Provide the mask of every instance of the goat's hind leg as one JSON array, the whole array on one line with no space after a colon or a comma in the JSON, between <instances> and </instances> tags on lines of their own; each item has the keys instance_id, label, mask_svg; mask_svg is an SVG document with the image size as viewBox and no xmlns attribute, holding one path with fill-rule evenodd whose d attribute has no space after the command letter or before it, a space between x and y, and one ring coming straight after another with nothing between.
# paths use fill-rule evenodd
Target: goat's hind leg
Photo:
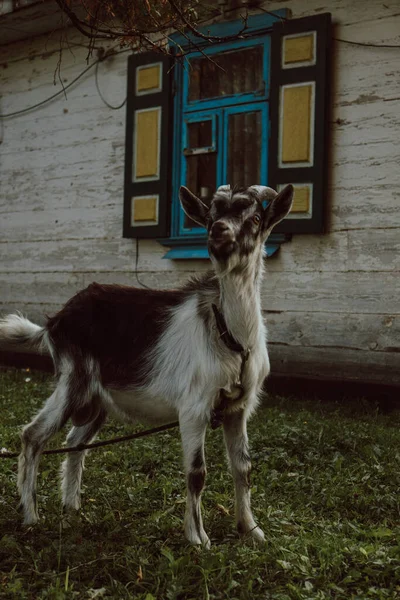
<instances>
[{"instance_id":1,"label":"goat's hind leg","mask_svg":"<svg viewBox=\"0 0 400 600\"><path fill-rule=\"evenodd\" d=\"M32 422L24 428L21 436L22 442L22 449L19 457L18 476L18 486L21 500L20 505L23 512L24 520L24 524L35 524L38 520L36 489L37 473L39 464L40 456L46 443L53 435L59 431L69 418L67 398L64 388L60 384L46 402L44 406Z\"/></svg>"},{"instance_id":2,"label":"goat's hind leg","mask_svg":"<svg viewBox=\"0 0 400 600\"><path fill-rule=\"evenodd\" d=\"M61 469L61 480L62 502L64 511L79 510L81 501L81 482L84 465L85 457L88 451L83 450L69 453L63 463ZM94 420L82 426L73 426L67 437L67 446L76 446L80 444L87 444L91 442L104 423L106 418L106 413L102 407Z\"/></svg>"}]
</instances>

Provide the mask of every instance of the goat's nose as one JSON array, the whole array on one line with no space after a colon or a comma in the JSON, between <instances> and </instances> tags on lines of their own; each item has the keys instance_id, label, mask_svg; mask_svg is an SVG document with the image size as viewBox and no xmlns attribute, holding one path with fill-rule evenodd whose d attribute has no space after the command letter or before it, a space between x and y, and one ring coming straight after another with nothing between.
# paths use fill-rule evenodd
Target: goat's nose
<instances>
[{"instance_id":1,"label":"goat's nose","mask_svg":"<svg viewBox=\"0 0 400 600\"><path fill-rule=\"evenodd\" d=\"M222 236L226 233L228 232L229 228L224 222L220 221L216 221L213 225L211 231L211 233L212 237L217 238Z\"/></svg>"}]
</instances>

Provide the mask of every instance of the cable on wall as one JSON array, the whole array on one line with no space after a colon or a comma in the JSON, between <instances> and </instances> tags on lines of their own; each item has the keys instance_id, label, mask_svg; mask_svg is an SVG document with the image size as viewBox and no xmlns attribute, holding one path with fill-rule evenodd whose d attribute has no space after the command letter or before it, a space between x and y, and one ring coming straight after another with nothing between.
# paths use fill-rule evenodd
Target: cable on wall
<instances>
[{"instance_id":1,"label":"cable on wall","mask_svg":"<svg viewBox=\"0 0 400 600\"><path fill-rule=\"evenodd\" d=\"M135 273L136 279L140 286L147 289L153 289L148 286L140 281L138 273L139 253L139 243L140 241L138 237L136 239L136 247L135 266Z\"/></svg>"},{"instance_id":2,"label":"cable on wall","mask_svg":"<svg viewBox=\"0 0 400 600\"><path fill-rule=\"evenodd\" d=\"M4 119L21 115L40 107L63 94L90 70L94 67L96 67L95 76L95 82L97 91L104 104L110 108L116 110L123 107L126 102L126 98L120 106L115 107L111 105L106 101L101 92L98 83L98 78L97 74L98 64L111 56L128 52L131 52L130 48L119 51L115 51L111 54L106 54L104 57L102 56L86 68L75 78L67 85L63 87L63 89L43 100L27 108L5 114L0 114L0 119Z\"/></svg>"},{"instance_id":3,"label":"cable on wall","mask_svg":"<svg viewBox=\"0 0 400 600\"><path fill-rule=\"evenodd\" d=\"M98 79L98 70L100 62L103 62L103 60L97 60L95 64L95 82L96 88L100 98L107 107L113 110L117 110L121 109L126 103L127 99L126 97L123 102L117 106L114 106L108 103L108 102L104 97L100 89Z\"/></svg>"},{"instance_id":4,"label":"cable on wall","mask_svg":"<svg viewBox=\"0 0 400 600\"><path fill-rule=\"evenodd\" d=\"M365 42L361 42L349 40L338 38L332 38L336 41L349 44L367 47L380 48L400 48L400 45L384 44L377 44Z\"/></svg>"},{"instance_id":5,"label":"cable on wall","mask_svg":"<svg viewBox=\"0 0 400 600\"><path fill-rule=\"evenodd\" d=\"M85 69L71 82L62 89L57 92L46 99L29 107L10 113L4 114L0 114L0 118L3 119L20 115L40 107L61 95L62 94L79 80L84 75L93 67L95 66L98 60L90 65Z\"/></svg>"}]
</instances>

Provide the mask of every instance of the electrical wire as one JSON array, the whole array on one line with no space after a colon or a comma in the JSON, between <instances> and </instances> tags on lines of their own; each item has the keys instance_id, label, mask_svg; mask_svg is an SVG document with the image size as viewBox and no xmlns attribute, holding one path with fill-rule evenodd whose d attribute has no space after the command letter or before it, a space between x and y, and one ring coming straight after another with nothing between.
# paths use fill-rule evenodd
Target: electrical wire
<instances>
[{"instance_id":1,"label":"electrical wire","mask_svg":"<svg viewBox=\"0 0 400 600\"><path fill-rule=\"evenodd\" d=\"M98 60L90 65L85 69L71 82L66 86L64 86L62 90L60 90L46 99L42 101L24 109L5 114L0 114L0 118L4 119L7 118L17 116L23 114L40 107L54 99L62 94L73 85L94 66L99 62Z\"/></svg>"},{"instance_id":2,"label":"electrical wire","mask_svg":"<svg viewBox=\"0 0 400 600\"><path fill-rule=\"evenodd\" d=\"M140 241L138 237L136 237L136 247L135 266L135 273L136 279L140 286L147 289L153 289L148 286L140 281L138 273L139 253L139 241Z\"/></svg>"},{"instance_id":3,"label":"electrical wire","mask_svg":"<svg viewBox=\"0 0 400 600\"><path fill-rule=\"evenodd\" d=\"M125 98L123 102L117 106L114 106L108 103L108 102L104 97L100 89L98 79L98 69L100 62L104 62L99 60L96 62L95 73L95 83L97 91L101 99L105 105L109 108L114 110L118 110L120 109L126 104L127 98Z\"/></svg>"},{"instance_id":4,"label":"electrical wire","mask_svg":"<svg viewBox=\"0 0 400 600\"><path fill-rule=\"evenodd\" d=\"M0 114L0 119L4 119L27 113L40 107L63 94L91 69L95 66L98 68L98 64L110 57L131 51L131 49L126 49L119 51L115 51L100 58L84 69L80 74L61 90L40 102L21 110L5 114ZM120 106L114 107L105 100L99 88L97 76L95 72L95 81L97 90L101 99L108 107L116 110L122 107L126 102L126 98Z\"/></svg>"},{"instance_id":5,"label":"electrical wire","mask_svg":"<svg viewBox=\"0 0 400 600\"><path fill-rule=\"evenodd\" d=\"M367 47L380 48L400 48L400 45L384 44L372 44L374 43L361 42L349 40L338 38L332 38L336 41L349 44Z\"/></svg>"}]
</instances>

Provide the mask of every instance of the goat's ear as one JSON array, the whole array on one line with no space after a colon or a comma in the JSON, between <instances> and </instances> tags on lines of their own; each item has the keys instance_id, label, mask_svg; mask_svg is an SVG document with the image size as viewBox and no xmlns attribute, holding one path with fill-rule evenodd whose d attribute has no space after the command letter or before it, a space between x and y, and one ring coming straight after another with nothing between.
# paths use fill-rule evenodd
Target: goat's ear
<instances>
[{"instance_id":1,"label":"goat's ear","mask_svg":"<svg viewBox=\"0 0 400 600\"><path fill-rule=\"evenodd\" d=\"M187 188L185 186L181 186L179 192L179 196L182 207L187 216L201 226L206 228L206 216L208 211L208 207L195 195Z\"/></svg>"},{"instance_id":2,"label":"goat's ear","mask_svg":"<svg viewBox=\"0 0 400 600\"><path fill-rule=\"evenodd\" d=\"M264 211L264 218L263 229L268 235L274 226L275 226L288 215L292 207L294 189L292 185L289 184L273 198Z\"/></svg>"}]
</instances>

